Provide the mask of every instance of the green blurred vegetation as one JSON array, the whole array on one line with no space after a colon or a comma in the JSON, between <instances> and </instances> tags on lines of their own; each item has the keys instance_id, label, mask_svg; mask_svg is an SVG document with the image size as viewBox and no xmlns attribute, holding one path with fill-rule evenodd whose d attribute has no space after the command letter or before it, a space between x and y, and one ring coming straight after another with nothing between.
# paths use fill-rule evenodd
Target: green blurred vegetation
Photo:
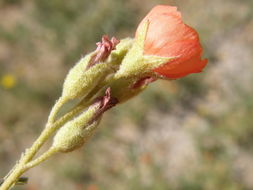
<instances>
[{"instance_id":1,"label":"green blurred vegetation","mask_svg":"<svg viewBox=\"0 0 253 190\"><path fill-rule=\"evenodd\" d=\"M76 0L72 1L62 0L42 0L38 1L12 0L1 0L0 8L0 81L8 76L12 76L7 86L0 82L0 174L2 177L8 171L25 147L29 146L41 130L51 106L60 94L63 80L68 70L84 54L95 48L95 42L99 41L103 34L114 35L119 38L134 36L135 28L142 17L156 4L166 4L177 5L182 12L185 21L199 31L205 54L210 63L203 73L194 75L175 81L159 81L151 84L147 90L132 100L111 110L105 117L97 134L85 147L68 155L59 155L27 174L30 180L28 185L14 188L18 190L55 189L71 189L104 190L109 189L126 190L130 189L137 190L202 190L225 189L238 190L253 189L253 140L253 99L252 75L253 25L253 7L252 0L213 0L174 1L156 0L152 1L122 0Z\"/></svg>"}]
</instances>

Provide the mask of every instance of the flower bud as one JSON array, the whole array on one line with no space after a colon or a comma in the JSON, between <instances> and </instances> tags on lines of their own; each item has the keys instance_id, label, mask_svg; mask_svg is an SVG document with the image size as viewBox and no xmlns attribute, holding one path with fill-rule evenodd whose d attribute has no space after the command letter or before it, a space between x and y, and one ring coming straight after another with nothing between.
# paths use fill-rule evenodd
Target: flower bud
<instances>
[{"instance_id":1,"label":"flower bud","mask_svg":"<svg viewBox=\"0 0 253 190\"><path fill-rule=\"evenodd\" d=\"M64 99L69 99L67 100L73 99L87 95L95 87L109 75L117 70L120 63L127 52L130 48L132 44L132 39L123 39L120 43L114 38L110 41L107 36L103 36L102 41L103 42L97 43L98 47L97 50L89 54L80 60L69 72L64 82L62 95Z\"/></svg>"},{"instance_id":2,"label":"flower bud","mask_svg":"<svg viewBox=\"0 0 253 190\"><path fill-rule=\"evenodd\" d=\"M94 130L96 129L98 122L96 121L88 125L87 125L95 113L98 108L99 105L95 105L97 106L93 106L76 118L75 118L67 123L61 128L59 130L56 134L53 141L53 147L57 148L60 152L69 152L76 149L80 147L84 144L87 139L84 138L87 137L91 136Z\"/></svg>"},{"instance_id":3,"label":"flower bud","mask_svg":"<svg viewBox=\"0 0 253 190\"><path fill-rule=\"evenodd\" d=\"M53 147L57 148L59 152L70 152L81 147L88 141L90 137L92 137L99 124L99 119L88 126L85 127L85 128L81 125L76 125L73 123L69 123L62 127L59 131L54 138Z\"/></svg>"},{"instance_id":4,"label":"flower bud","mask_svg":"<svg viewBox=\"0 0 253 190\"><path fill-rule=\"evenodd\" d=\"M61 152L69 152L74 150L82 146L94 133L98 126L98 125L103 113L107 110L114 106L118 103L117 99L113 98L111 95L110 88L108 88L105 95L99 98L89 107L87 111L84 112L77 117L67 123L61 128L59 129L54 138L52 146Z\"/></svg>"}]
</instances>

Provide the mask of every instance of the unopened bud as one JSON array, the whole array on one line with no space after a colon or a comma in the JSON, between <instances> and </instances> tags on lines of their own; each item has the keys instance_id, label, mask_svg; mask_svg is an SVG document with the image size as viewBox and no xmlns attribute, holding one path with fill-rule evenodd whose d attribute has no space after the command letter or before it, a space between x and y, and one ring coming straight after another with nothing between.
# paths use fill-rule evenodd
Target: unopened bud
<instances>
[{"instance_id":1,"label":"unopened bud","mask_svg":"<svg viewBox=\"0 0 253 190\"><path fill-rule=\"evenodd\" d=\"M74 123L69 123L62 127L59 131L54 138L53 147L55 147L60 152L70 152L81 147L88 141L90 137L92 137L98 127L99 121L96 121L94 122L88 126L84 127L80 125L81 126L72 124Z\"/></svg>"},{"instance_id":2,"label":"unopened bud","mask_svg":"<svg viewBox=\"0 0 253 190\"><path fill-rule=\"evenodd\" d=\"M69 152L80 147L84 144L86 140L84 137L88 135L87 132L90 134L92 130L87 131L86 128L95 129L97 125L97 122L90 123L89 121L93 118L93 116L97 110L99 105L98 105L90 107L87 111L86 111L79 116L75 118L67 123L61 128L59 130L56 134L53 141L53 147L57 148L60 152Z\"/></svg>"},{"instance_id":3,"label":"unopened bud","mask_svg":"<svg viewBox=\"0 0 253 190\"><path fill-rule=\"evenodd\" d=\"M96 129L97 129L98 125L103 113L107 110L116 105L118 101L115 98L111 97L111 95L110 88L108 88L105 95L97 99L94 103L94 104L89 107L87 111L84 112L80 115L67 123L61 128L59 130L55 136L53 142L53 147L57 149L58 151L63 152L69 152L74 150L80 147L94 134Z\"/></svg>"},{"instance_id":4,"label":"unopened bud","mask_svg":"<svg viewBox=\"0 0 253 190\"><path fill-rule=\"evenodd\" d=\"M89 54L80 60L69 72L64 82L62 96L66 99L73 99L85 96L90 92L108 76L118 70L119 65L127 52L131 48L132 44L132 39L123 39L120 43L114 38L110 41L107 37L103 37L102 42L98 43L98 47L97 50Z\"/></svg>"}]
</instances>

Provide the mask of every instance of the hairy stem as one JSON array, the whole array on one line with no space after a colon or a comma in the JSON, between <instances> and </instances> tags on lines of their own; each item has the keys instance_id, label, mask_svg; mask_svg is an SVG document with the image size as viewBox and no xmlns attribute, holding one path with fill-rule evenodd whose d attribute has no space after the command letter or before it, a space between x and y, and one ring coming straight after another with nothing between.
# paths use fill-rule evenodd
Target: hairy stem
<instances>
[{"instance_id":1,"label":"hairy stem","mask_svg":"<svg viewBox=\"0 0 253 190\"><path fill-rule=\"evenodd\" d=\"M0 190L7 190L11 188L15 184L18 179L26 170L25 166L34 156L40 148L52 133L54 128L50 126L47 126L36 141L34 143L29 150L28 148L27 150L11 173L8 175L3 183L0 188Z\"/></svg>"},{"instance_id":2,"label":"hairy stem","mask_svg":"<svg viewBox=\"0 0 253 190\"><path fill-rule=\"evenodd\" d=\"M60 109L63 105L64 104L68 101L68 100L62 97L60 97L56 102L51 111L48 118L48 123L52 124L52 122L53 124L55 120L58 113Z\"/></svg>"},{"instance_id":3,"label":"hairy stem","mask_svg":"<svg viewBox=\"0 0 253 190\"><path fill-rule=\"evenodd\" d=\"M54 148L56 147L51 147L50 149L34 160L31 161L25 165L25 170L27 170L34 167L35 166L46 160L54 154L58 152L58 149Z\"/></svg>"},{"instance_id":4,"label":"hairy stem","mask_svg":"<svg viewBox=\"0 0 253 190\"><path fill-rule=\"evenodd\" d=\"M20 159L11 171L9 172L4 181L0 187L0 190L7 190L14 186L18 179L24 172L30 168L31 167L25 167L33 158L37 152L38 152L41 147L48 139L52 134L68 121L72 118L78 113L85 108L85 105L77 105L76 107L52 124L47 124L45 128L37 139L30 148L26 150L24 154L23 153ZM43 153L42 157L44 155L43 161L53 154L48 154L46 157ZM56 113L50 112L54 115L56 115ZM60 104L59 100L56 104ZM54 110L59 110L59 107ZM36 162L33 163L33 160L31 163L35 164ZM60 105L56 106L57 107Z\"/></svg>"}]
</instances>

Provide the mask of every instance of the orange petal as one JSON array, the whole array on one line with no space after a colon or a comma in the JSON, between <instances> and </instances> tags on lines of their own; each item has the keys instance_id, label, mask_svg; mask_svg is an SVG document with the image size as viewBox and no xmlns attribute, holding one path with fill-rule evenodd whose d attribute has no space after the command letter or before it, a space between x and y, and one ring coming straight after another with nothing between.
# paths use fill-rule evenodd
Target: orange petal
<instances>
[{"instance_id":1,"label":"orange petal","mask_svg":"<svg viewBox=\"0 0 253 190\"><path fill-rule=\"evenodd\" d=\"M176 7L167 6L163 5L159 5L154 7L142 21L138 27L136 35L138 34L138 31L147 20L149 21L149 26L146 37L144 47L144 54L149 55L153 55L165 57L175 57L175 59L153 70L156 72L167 77L179 78L179 77L187 75L187 74L199 72L203 69L207 62L207 60L201 60L202 48L199 40L198 33L194 29L187 25L183 23L181 13L177 11Z\"/></svg>"}]
</instances>

